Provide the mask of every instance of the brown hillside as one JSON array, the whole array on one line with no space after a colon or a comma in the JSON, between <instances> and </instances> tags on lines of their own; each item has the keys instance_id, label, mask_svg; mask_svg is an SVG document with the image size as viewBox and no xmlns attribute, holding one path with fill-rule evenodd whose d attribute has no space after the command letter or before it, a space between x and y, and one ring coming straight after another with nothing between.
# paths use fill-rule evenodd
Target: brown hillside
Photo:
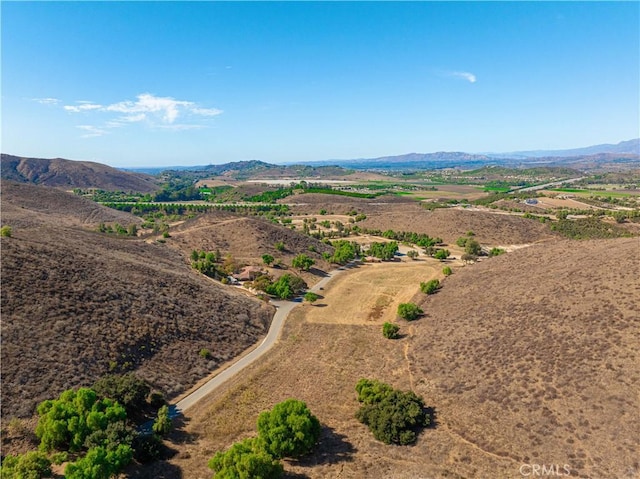
<instances>
[{"instance_id":1,"label":"brown hillside","mask_svg":"<svg viewBox=\"0 0 640 479\"><path fill-rule=\"evenodd\" d=\"M13 236L1 239L2 257L1 271L2 281L1 302L2 417L30 415L39 401L56 395L65 388L90 384L99 377L113 370L137 369L139 375L172 397L190 387L212 370L252 345L266 332L273 310L261 302L212 281L191 270L180 252L159 244L148 244L140 240L115 238L73 226L65 227L58 224L84 223L85 218L97 219L82 198L54 194L38 187L42 194L65 199L66 213L48 215L43 209L37 212L16 207L18 194L5 196L7 190L3 191L3 225L12 217ZM212 360L205 360L197 354L204 347L212 352Z\"/></svg>"},{"instance_id":2,"label":"brown hillside","mask_svg":"<svg viewBox=\"0 0 640 479\"><path fill-rule=\"evenodd\" d=\"M238 260L250 263L255 262L262 263L261 256L269 253L277 259L282 259L289 263L294 256L300 253L306 254L314 259L320 268L325 270L331 266L323 260L321 254L325 252L333 253L333 248L315 239L281 225L271 223L267 220L256 217L245 217L223 212L213 212L186 222L178 227L171 233L172 237L171 242L176 244L187 255L194 249L214 251L218 248L223 255L229 253ZM274 247L274 243L282 241L285 245L285 251L280 252ZM309 250L310 246L314 248L315 252Z\"/></svg>"},{"instance_id":3,"label":"brown hillside","mask_svg":"<svg viewBox=\"0 0 640 479\"><path fill-rule=\"evenodd\" d=\"M427 314L413 323L399 321L403 337L393 342L382 337L380 323L370 318L370 324L341 324L340 318L328 317L321 321L322 311L312 305L296 309L288 321L280 344L263 360L191 412L176 455L166 470L161 463L149 468L147 477L157 477L177 466L185 477L208 477L207 459L240 439L254 434L257 414L290 396L304 400L324 425L317 451L300 461L286 461L285 468L293 477L324 478L517 478L531 472L531 464L568 466L572 478L636 477L640 469L637 453L640 424L640 327L638 309L640 302L640 243L635 239L576 242L562 240L539 244L466 267L456 266L437 294L415 296ZM402 389L412 389L436 409L436 427L423 431L414 447L387 446L375 440L369 431L353 417L358 407L354 386L360 377L377 378ZM325 302L353 302L354 293L328 286ZM358 286L344 279L350 290Z\"/></svg>"},{"instance_id":4,"label":"brown hillside","mask_svg":"<svg viewBox=\"0 0 640 479\"><path fill-rule=\"evenodd\" d=\"M85 161L75 161L57 158L53 159L25 158L10 155L2 154L0 166L2 179L68 189L75 188L94 188L111 191L118 191L148 193L159 190L156 178L147 175L122 171L103 164Z\"/></svg>"},{"instance_id":5,"label":"brown hillside","mask_svg":"<svg viewBox=\"0 0 640 479\"><path fill-rule=\"evenodd\" d=\"M94 227L101 223L119 223L125 226L132 224L139 224L143 221L134 215L108 208L82 197L54 188L13 182L3 180L1 184L2 222L15 228L30 227L45 224L53 224L59 226L73 226Z\"/></svg>"},{"instance_id":6,"label":"brown hillside","mask_svg":"<svg viewBox=\"0 0 640 479\"><path fill-rule=\"evenodd\" d=\"M515 216L475 210L467 210L455 208L441 208L430 211L425 209L420 203L403 197L383 196L372 199L353 198L335 195L305 194L288 197L279 201L289 204L295 213L312 215L320 218L319 213L322 208L330 213L343 214L352 210L367 214L367 219L358 223L361 228L402 231L409 231L428 234L433 237L440 237L447 243L454 243L456 239L470 231L474 232L477 240L483 244L495 245L526 244L556 237L547 226L536 221Z\"/></svg>"}]
</instances>

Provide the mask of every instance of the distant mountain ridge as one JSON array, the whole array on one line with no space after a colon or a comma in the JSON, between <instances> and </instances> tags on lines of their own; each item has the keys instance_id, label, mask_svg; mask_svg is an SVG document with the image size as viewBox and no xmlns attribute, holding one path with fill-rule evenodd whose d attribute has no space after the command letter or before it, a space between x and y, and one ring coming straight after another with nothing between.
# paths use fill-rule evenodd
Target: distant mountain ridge
<instances>
[{"instance_id":1,"label":"distant mountain ridge","mask_svg":"<svg viewBox=\"0 0 640 479\"><path fill-rule=\"evenodd\" d=\"M28 158L2 154L0 162L1 178L21 183L27 183L52 187L75 188L96 188L111 191L119 191L149 193L160 189L156 178L144 174L127 172L103 164L86 161L75 161L58 158L50 159Z\"/></svg>"},{"instance_id":2,"label":"distant mountain ridge","mask_svg":"<svg viewBox=\"0 0 640 479\"><path fill-rule=\"evenodd\" d=\"M518 158L522 157L529 158L552 157L564 157L587 156L595 155L604 153L617 154L629 154L640 155L640 139L630 139L632 140L622 141L616 144L601 144L581 148L558 150L540 150L520 151L508 153L487 153L487 155L494 157L503 157Z\"/></svg>"}]
</instances>

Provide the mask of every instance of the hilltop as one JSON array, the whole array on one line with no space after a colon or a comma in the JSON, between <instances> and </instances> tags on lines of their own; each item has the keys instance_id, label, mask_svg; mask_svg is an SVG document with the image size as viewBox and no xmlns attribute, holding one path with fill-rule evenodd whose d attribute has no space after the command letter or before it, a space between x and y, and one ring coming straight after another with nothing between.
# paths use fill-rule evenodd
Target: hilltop
<instances>
[{"instance_id":1,"label":"hilltop","mask_svg":"<svg viewBox=\"0 0 640 479\"><path fill-rule=\"evenodd\" d=\"M147 175L122 171L103 164L85 161L75 161L58 158L51 159L27 158L3 154L1 155L1 178L14 181L68 189L77 188L93 188L111 191L118 191L148 193L158 190L159 186L155 178Z\"/></svg>"}]
</instances>

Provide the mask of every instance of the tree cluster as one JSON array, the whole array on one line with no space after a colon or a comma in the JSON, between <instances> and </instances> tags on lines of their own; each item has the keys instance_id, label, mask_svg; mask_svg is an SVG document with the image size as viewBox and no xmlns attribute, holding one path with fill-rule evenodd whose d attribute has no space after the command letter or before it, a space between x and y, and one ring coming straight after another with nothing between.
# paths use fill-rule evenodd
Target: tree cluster
<instances>
[{"instance_id":1,"label":"tree cluster","mask_svg":"<svg viewBox=\"0 0 640 479\"><path fill-rule=\"evenodd\" d=\"M293 399L289 399L281 403L276 404L272 410L261 413L257 422L258 436L234 444L231 448L224 452L218 452L208 463L209 467L215 471L214 479L222 479L253 478L278 479L283 476L283 467L279 459L287 457L294 458L307 454L312 451L318 441L321 429L319 421L310 411L304 402Z\"/></svg>"},{"instance_id":2,"label":"tree cluster","mask_svg":"<svg viewBox=\"0 0 640 479\"><path fill-rule=\"evenodd\" d=\"M395 240L390 242L372 242L367 253L368 255L385 260L390 260L394 258L395 254L398 250L398 244Z\"/></svg>"},{"instance_id":3,"label":"tree cluster","mask_svg":"<svg viewBox=\"0 0 640 479\"><path fill-rule=\"evenodd\" d=\"M414 443L420 430L431 423L431 419L425 408L423 399L411 391L404 392L394 389L389 385L376 380L362 379L356 384L356 390L358 394L358 401L363 404L356 414L358 420L369 427L375 438L387 444L395 444L406 445Z\"/></svg>"}]
</instances>

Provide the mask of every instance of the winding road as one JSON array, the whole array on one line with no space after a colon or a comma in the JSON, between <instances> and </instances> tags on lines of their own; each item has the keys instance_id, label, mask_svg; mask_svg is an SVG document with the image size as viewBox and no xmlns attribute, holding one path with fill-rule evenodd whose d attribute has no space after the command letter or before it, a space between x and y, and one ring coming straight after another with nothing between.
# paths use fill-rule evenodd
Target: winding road
<instances>
[{"instance_id":1,"label":"winding road","mask_svg":"<svg viewBox=\"0 0 640 479\"><path fill-rule=\"evenodd\" d=\"M302 298L297 298L292 301L271 301L277 309L272 320L268 333L260 345L225 369L198 388L170 407L170 417L174 418L182 414L221 385L265 354L277 342L285 320L292 309L302 303ZM338 274L353 267L356 263L350 263L349 265L341 267L329 273L308 290L317 293L334 277ZM150 430L152 424L148 423L141 427L142 431Z\"/></svg>"}]
</instances>

